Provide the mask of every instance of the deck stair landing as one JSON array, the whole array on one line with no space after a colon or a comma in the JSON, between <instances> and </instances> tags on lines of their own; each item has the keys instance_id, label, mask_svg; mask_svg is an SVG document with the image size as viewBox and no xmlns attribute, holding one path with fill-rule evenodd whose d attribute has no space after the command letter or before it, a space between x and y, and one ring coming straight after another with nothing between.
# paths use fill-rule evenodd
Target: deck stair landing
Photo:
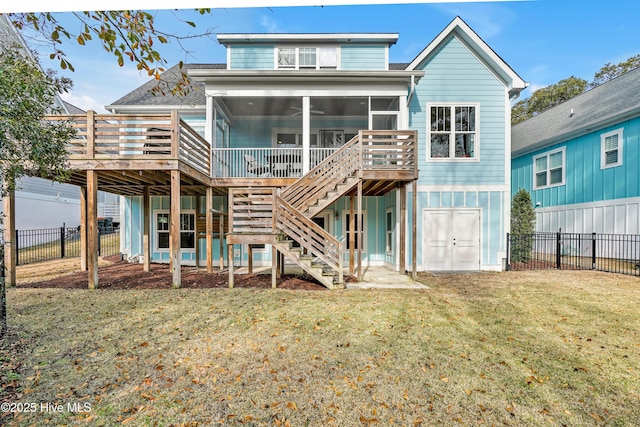
<instances>
[{"instance_id":1,"label":"deck stair landing","mask_svg":"<svg viewBox=\"0 0 640 427\"><path fill-rule=\"evenodd\" d=\"M363 171L370 173L382 169L388 178L395 169L404 174L409 171L416 177L415 155L416 131L361 131L358 135L294 183L282 189L274 188L237 188L229 190L230 224L231 233L227 238L227 243L260 243L269 244L329 289L344 289L343 267L342 262L343 244L311 219L340 198L353 190L363 178Z\"/></svg>"}]
</instances>

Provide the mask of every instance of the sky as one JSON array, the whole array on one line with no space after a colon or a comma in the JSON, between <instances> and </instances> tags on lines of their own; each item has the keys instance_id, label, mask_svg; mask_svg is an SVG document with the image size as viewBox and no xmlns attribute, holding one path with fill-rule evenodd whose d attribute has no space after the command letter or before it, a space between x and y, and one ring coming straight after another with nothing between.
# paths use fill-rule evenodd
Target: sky
<instances>
[{"instance_id":1,"label":"sky","mask_svg":"<svg viewBox=\"0 0 640 427\"><path fill-rule=\"evenodd\" d=\"M636 20L640 14L640 2L633 0L600 1L592 0L533 0L529 1L438 2L403 4L369 4L326 6L253 7L212 9L211 13L201 16L192 10L172 10L152 11L156 16L156 27L171 33L186 34L210 31L215 35L187 41L183 47L174 44L163 46L161 52L168 62L168 68L182 60L186 63L226 63L225 48L216 42L215 33L279 33L390 32L399 34L398 42L390 48L390 62L411 62L456 16L460 16L478 35L531 86L520 97L528 97L532 91L574 75L591 82L595 73L606 63L618 63L640 53L640 34ZM62 46L76 72L62 72L57 63L48 60L48 46L33 44L40 54L43 67L57 70L75 81L72 92L62 97L80 108L105 112L104 107L149 80L145 73L140 73L131 62L120 68L113 56L94 43L79 47L73 43L66 43ZM60 15L72 33L77 25L70 13ZM185 24L184 20L194 21L198 26L194 29Z\"/></svg>"}]
</instances>

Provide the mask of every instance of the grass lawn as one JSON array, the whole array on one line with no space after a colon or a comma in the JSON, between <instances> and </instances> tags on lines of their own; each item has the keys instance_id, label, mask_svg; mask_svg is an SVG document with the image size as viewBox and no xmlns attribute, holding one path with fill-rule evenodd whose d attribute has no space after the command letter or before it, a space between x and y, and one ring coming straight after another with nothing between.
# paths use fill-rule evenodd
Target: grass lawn
<instances>
[{"instance_id":1,"label":"grass lawn","mask_svg":"<svg viewBox=\"0 0 640 427\"><path fill-rule=\"evenodd\" d=\"M147 291L22 289L8 290L8 316L13 339L23 339L20 370L13 378L21 388L20 402L37 403L38 411L0 418L0 424L26 425L275 425L279 426L484 424L531 425L637 425L640 415L640 285L637 277L592 272L540 271L456 275L420 276L430 290L352 290L319 292L245 289L151 290ZM42 411L41 403L65 405L63 412ZM67 405L77 404L89 412L69 411Z\"/></svg>"}]
</instances>

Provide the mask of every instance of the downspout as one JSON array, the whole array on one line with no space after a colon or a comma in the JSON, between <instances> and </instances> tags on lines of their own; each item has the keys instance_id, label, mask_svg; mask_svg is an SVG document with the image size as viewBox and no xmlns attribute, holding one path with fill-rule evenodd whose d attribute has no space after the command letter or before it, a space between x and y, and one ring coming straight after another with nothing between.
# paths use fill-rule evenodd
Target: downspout
<instances>
[{"instance_id":1,"label":"downspout","mask_svg":"<svg viewBox=\"0 0 640 427\"><path fill-rule=\"evenodd\" d=\"M411 100L415 91L415 75L411 75L411 86L410 90L409 95L407 98L407 104L406 102L407 107L409 107Z\"/></svg>"}]
</instances>

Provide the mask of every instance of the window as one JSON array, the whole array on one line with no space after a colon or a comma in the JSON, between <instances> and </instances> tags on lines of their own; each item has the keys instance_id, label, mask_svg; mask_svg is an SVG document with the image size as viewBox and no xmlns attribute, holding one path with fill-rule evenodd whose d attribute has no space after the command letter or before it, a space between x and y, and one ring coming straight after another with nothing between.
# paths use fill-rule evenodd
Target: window
<instances>
[{"instance_id":1,"label":"window","mask_svg":"<svg viewBox=\"0 0 640 427\"><path fill-rule=\"evenodd\" d=\"M393 220L393 213L392 209L387 209L386 212L386 253L391 255L393 246L393 229L394 225Z\"/></svg>"},{"instance_id":2,"label":"window","mask_svg":"<svg viewBox=\"0 0 640 427\"><path fill-rule=\"evenodd\" d=\"M181 249L195 249L195 213L180 213L180 245ZM156 219L157 250L169 250L169 237L170 217L168 212L156 212Z\"/></svg>"},{"instance_id":3,"label":"window","mask_svg":"<svg viewBox=\"0 0 640 427\"><path fill-rule=\"evenodd\" d=\"M564 184L565 170L565 148L561 148L535 157L533 158L534 168L534 189L540 189Z\"/></svg>"},{"instance_id":4,"label":"window","mask_svg":"<svg viewBox=\"0 0 640 427\"><path fill-rule=\"evenodd\" d=\"M362 230L366 230L366 212L362 211L361 217L361 221L358 221L357 215L355 218L355 242L354 249L357 250L358 248L358 233L362 232L362 251L365 252L367 246L366 237L366 233ZM346 246L345 246L348 251L350 248L350 212L345 212L343 216L343 226Z\"/></svg>"},{"instance_id":5,"label":"window","mask_svg":"<svg viewBox=\"0 0 640 427\"><path fill-rule=\"evenodd\" d=\"M276 48L277 64L277 69L338 69L338 47L280 47Z\"/></svg>"},{"instance_id":6,"label":"window","mask_svg":"<svg viewBox=\"0 0 640 427\"><path fill-rule=\"evenodd\" d=\"M622 153L623 129L618 129L611 132L605 133L601 135L601 169L618 166L622 165Z\"/></svg>"},{"instance_id":7,"label":"window","mask_svg":"<svg viewBox=\"0 0 640 427\"><path fill-rule=\"evenodd\" d=\"M429 158L433 160L436 159L477 159L477 154L478 150L477 143L478 139L477 132L477 121L478 107L473 105L461 106L450 105L452 106L430 106L429 111Z\"/></svg>"}]
</instances>

